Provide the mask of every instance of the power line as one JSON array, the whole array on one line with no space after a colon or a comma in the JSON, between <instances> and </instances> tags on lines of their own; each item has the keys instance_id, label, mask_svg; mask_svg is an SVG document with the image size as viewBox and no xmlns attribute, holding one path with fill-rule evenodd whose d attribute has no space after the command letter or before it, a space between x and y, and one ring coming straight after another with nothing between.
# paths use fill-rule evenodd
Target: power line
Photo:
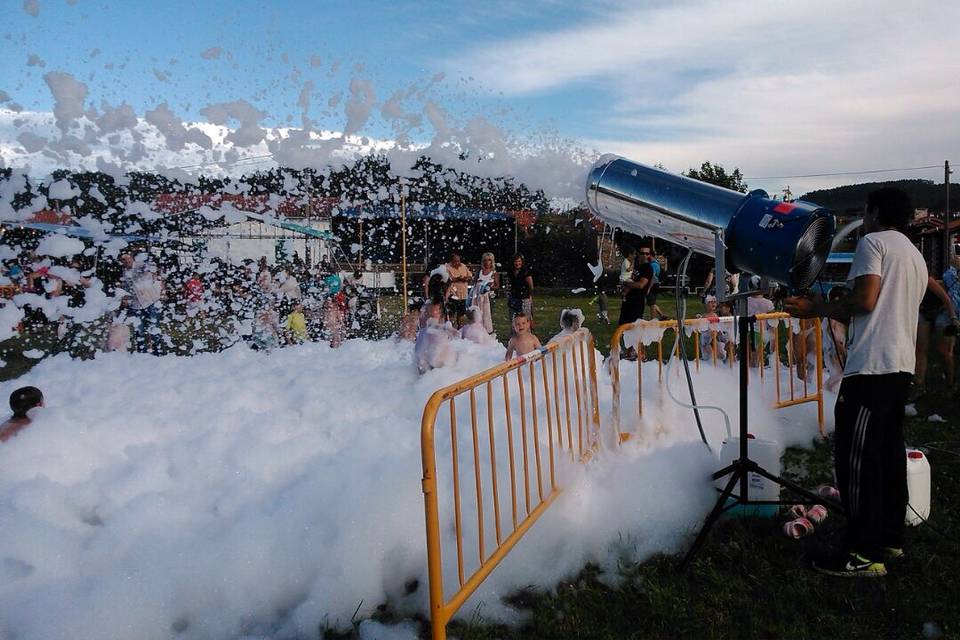
<instances>
[{"instance_id":1,"label":"power line","mask_svg":"<svg viewBox=\"0 0 960 640\"><path fill-rule=\"evenodd\" d=\"M249 161L255 160L272 159L273 155L271 152L267 154L253 156L249 156L232 160L209 161L201 163L174 167L177 169L186 169L197 168L214 165L231 166Z\"/></svg>"},{"instance_id":2,"label":"power line","mask_svg":"<svg viewBox=\"0 0 960 640\"><path fill-rule=\"evenodd\" d=\"M860 175L906 171L921 170L937 168L942 168L942 164L924 166L886 169L823 173L813 174L774 176L750 177L745 177L744 180L767 180L780 179L803 178L821 177L851 175Z\"/></svg>"}]
</instances>

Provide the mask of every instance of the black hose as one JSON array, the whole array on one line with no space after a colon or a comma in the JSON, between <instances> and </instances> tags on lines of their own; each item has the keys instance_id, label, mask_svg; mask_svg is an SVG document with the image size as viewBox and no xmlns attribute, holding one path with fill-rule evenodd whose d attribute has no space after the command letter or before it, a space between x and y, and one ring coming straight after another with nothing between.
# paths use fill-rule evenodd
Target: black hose
<instances>
[{"instance_id":1,"label":"black hose","mask_svg":"<svg viewBox=\"0 0 960 640\"><path fill-rule=\"evenodd\" d=\"M686 256L682 260L675 287L675 298L677 313L677 331L678 349L683 365L688 387L690 398L701 439L707 448L712 452L704 431L699 409L698 407L686 352L684 323L686 312L686 298L681 296L681 283L685 281L686 273L689 261L693 253L693 249L688 249Z\"/></svg>"},{"instance_id":2,"label":"black hose","mask_svg":"<svg viewBox=\"0 0 960 640\"><path fill-rule=\"evenodd\" d=\"M846 363L846 358L843 354L840 349L835 335L830 324L830 318L825 318L825 325L827 330L830 335L836 353L839 360L840 360L841 370L845 369ZM827 296L824 290L822 278L818 278L818 282L822 296L825 300Z\"/></svg>"}]
</instances>

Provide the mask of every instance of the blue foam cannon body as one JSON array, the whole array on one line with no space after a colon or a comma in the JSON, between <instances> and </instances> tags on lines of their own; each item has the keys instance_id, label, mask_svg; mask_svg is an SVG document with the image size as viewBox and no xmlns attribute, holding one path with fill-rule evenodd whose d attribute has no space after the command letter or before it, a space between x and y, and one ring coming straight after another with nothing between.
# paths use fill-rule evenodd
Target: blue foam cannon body
<instances>
[{"instance_id":1,"label":"blue foam cannon body","mask_svg":"<svg viewBox=\"0 0 960 640\"><path fill-rule=\"evenodd\" d=\"M586 200L591 211L610 225L644 236L656 236L715 258L717 231L722 231L726 249L724 260L727 271L753 273L785 285L795 291L805 290L813 284L826 262L836 229L833 211L805 201L783 202L769 198L767 193L760 190L745 194L630 161L622 157L608 155L601 158L589 172L586 188Z\"/></svg>"}]
</instances>

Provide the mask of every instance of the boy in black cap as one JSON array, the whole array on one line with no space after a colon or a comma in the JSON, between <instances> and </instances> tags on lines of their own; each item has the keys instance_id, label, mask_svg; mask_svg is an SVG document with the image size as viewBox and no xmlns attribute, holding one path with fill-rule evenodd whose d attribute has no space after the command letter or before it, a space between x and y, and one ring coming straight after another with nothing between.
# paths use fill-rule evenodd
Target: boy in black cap
<instances>
[{"instance_id":1,"label":"boy in black cap","mask_svg":"<svg viewBox=\"0 0 960 640\"><path fill-rule=\"evenodd\" d=\"M31 408L43 406L43 394L37 387L27 386L16 390L10 395L9 403L14 415L0 426L0 443L8 440L30 424L31 420L27 413Z\"/></svg>"}]
</instances>

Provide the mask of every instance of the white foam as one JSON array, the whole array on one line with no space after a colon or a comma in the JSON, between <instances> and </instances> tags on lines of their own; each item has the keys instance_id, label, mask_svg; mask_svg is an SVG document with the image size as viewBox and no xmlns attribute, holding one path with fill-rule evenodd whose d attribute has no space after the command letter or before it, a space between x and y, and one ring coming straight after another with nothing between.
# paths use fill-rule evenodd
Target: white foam
<instances>
[{"instance_id":1,"label":"white foam","mask_svg":"<svg viewBox=\"0 0 960 640\"><path fill-rule=\"evenodd\" d=\"M323 622L346 626L359 605L362 619L384 600L406 614L426 611L425 551L419 441L421 412L434 389L501 362L504 348L456 341L457 362L417 375L410 343L352 341L335 351L323 344L307 344L263 354L240 345L221 353L182 358L110 353L82 363L60 355L43 361L24 377L0 385L0 398L28 383L44 390L47 407L34 411L35 423L0 448L0 636L31 638L203 638L312 636ZM700 443L689 412L673 408L655 386L656 373L647 364L648 396L643 424L629 424L639 436L587 466L564 464L565 493L462 610L467 615L483 600L484 615L509 621L515 615L498 598L527 583L549 588L593 560L615 580L617 561L682 550L715 495L708 478L718 461ZM775 413L761 405L759 388L752 409L755 433L787 443L809 442L816 429L812 405ZM722 402L735 414L735 375L723 369L697 377L704 401ZM599 385L604 424L609 425L609 384L605 376ZM719 437L716 421L706 418L712 443ZM405 597L405 584L419 579L420 589ZM452 517L447 499L440 504L444 524ZM452 553L446 554L446 573L455 576ZM449 460L449 440L437 450L440 458ZM387 633L369 622L360 633ZM635 367L624 363L624 388ZM452 541L444 525L445 545Z\"/></svg>"}]
</instances>

